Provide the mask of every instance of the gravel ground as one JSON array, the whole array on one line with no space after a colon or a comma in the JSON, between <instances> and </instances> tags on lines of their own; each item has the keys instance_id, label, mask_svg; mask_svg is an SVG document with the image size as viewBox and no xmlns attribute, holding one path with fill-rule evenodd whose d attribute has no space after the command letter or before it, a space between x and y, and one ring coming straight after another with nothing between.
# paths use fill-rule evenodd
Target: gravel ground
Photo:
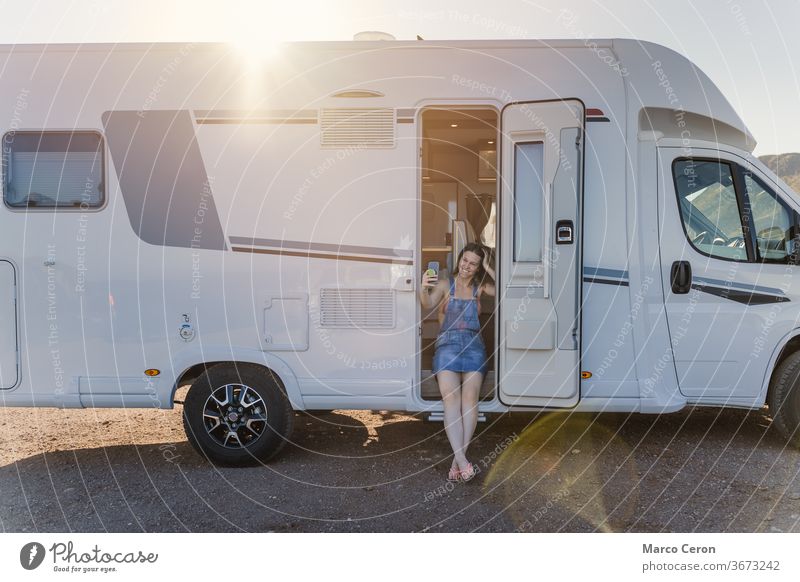
<instances>
[{"instance_id":1,"label":"gravel ground","mask_svg":"<svg viewBox=\"0 0 800 582\"><path fill-rule=\"evenodd\" d=\"M349 411L296 415L293 442L272 462L262 467L218 469L205 462L185 440L179 406L174 410L90 410L0 409L0 526L4 532L111 532L418 531L615 531L696 531L705 532L800 531L800 452L788 448L770 426L766 412L702 409L661 416L610 414L601 415L554 413L493 416L480 426L469 456L481 471L472 482L453 485L445 482L449 448L441 426L410 415L385 412Z\"/></svg>"}]
</instances>

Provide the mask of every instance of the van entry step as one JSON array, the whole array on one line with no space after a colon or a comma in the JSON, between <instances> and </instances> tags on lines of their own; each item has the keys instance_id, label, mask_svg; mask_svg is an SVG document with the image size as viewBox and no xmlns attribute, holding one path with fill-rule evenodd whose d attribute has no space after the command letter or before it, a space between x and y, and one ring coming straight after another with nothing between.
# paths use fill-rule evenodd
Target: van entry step
<instances>
[{"instance_id":1,"label":"van entry step","mask_svg":"<svg viewBox=\"0 0 800 582\"><path fill-rule=\"evenodd\" d=\"M425 419L430 422L443 422L444 420L443 412L433 412L428 415L429 416ZM484 413L480 412L478 414L478 422L486 422L486 417Z\"/></svg>"}]
</instances>

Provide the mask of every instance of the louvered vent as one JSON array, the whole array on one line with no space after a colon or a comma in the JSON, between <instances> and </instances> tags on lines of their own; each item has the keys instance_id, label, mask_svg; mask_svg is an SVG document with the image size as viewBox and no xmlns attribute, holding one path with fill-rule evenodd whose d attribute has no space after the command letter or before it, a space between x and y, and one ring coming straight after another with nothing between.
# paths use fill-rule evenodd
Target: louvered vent
<instances>
[{"instance_id":1,"label":"louvered vent","mask_svg":"<svg viewBox=\"0 0 800 582\"><path fill-rule=\"evenodd\" d=\"M369 148L390 148L395 146L395 113L393 109L385 108L334 108L320 110L321 140L321 146L332 148L360 147Z\"/></svg>"},{"instance_id":2,"label":"louvered vent","mask_svg":"<svg viewBox=\"0 0 800 582\"><path fill-rule=\"evenodd\" d=\"M395 324L394 292L390 289L322 289L320 299L320 326L327 328L393 328Z\"/></svg>"}]
</instances>

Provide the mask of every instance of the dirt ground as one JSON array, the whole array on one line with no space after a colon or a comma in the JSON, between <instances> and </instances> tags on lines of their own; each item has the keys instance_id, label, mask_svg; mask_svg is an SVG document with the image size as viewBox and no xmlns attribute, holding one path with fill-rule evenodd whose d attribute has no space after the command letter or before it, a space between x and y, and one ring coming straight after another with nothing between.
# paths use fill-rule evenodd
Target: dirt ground
<instances>
[{"instance_id":1,"label":"dirt ground","mask_svg":"<svg viewBox=\"0 0 800 582\"><path fill-rule=\"evenodd\" d=\"M296 415L292 441L275 460L261 467L219 469L210 465L186 443L179 406L174 410L90 410L0 409L0 526L4 532L229 532L297 532L442 531L525 532L800 531L800 452L786 447L764 412L701 409L660 416L613 414L514 414L492 417L478 426L478 436L468 454L480 471L474 481L454 485L446 482L448 444L441 425L414 416L384 412L346 411Z\"/></svg>"}]
</instances>

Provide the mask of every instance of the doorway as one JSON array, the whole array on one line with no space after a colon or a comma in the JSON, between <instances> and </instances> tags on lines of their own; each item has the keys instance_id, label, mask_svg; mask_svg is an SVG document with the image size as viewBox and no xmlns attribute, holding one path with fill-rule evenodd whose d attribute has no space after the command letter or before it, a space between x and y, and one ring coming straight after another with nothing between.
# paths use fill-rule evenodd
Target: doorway
<instances>
[{"instance_id":1,"label":"doorway","mask_svg":"<svg viewBox=\"0 0 800 582\"><path fill-rule=\"evenodd\" d=\"M421 254L420 273L431 266L438 267L439 277L449 278L459 253L467 243L478 242L488 248L493 267L496 243L498 112L490 108L452 108L438 107L424 110L421 116L421 193L420 226ZM420 376L421 395L424 400L437 401L442 398L432 369L435 341L440 329L439 308L421 309ZM495 348L496 344L495 323L496 302L494 297L485 296L481 298L480 314L481 332L488 358L486 375L480 393L480 400L485 401L495 399Z\"/></svg>"}]
</instances>

